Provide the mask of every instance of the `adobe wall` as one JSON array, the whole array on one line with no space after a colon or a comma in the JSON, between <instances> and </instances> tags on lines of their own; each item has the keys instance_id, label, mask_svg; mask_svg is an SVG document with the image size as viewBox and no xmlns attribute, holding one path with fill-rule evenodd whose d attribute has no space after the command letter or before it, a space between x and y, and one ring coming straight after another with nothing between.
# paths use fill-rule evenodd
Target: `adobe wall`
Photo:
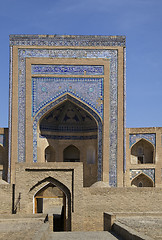
<instances>
[{"instance_id":1,"label":"adobe wall","mask_svg":"<svg viewBox=\"0 0 162 240\"><path fill-rule=\"evenodd\" d=\"M7 184L0 184L0 214L11 214L12 212L12 186L13 185L9 184L5 183Z\"/></svg>"},{"instance_id":2,"label":"adobe wall","mask_svg":"<svg viewBox=\"0 0 162 240\"><path fill-rule=\"evenodd\" d=\"M67 187L73 196L70 196L73 198L77 196L79 197L80 195L79 193L81 188L83 187L83 179L82 175L83 171L83 167L82 163L51 163L45 164L47 163L32 163L34 164L17 163L16 166L16 200L18 197L20 192L21 194L21 212L26 213L33 213L33 197L38 190L47 183L45 182L47 181L40 182L43 180L49 177L56 179L60 182ZM31 199L32 201L32 206L31 203Z\"/></svg>"},{"instance_id":3,"label":"adobe wall","mask_svg":"<svg viewBox=\"0 0 162 240\"><path fill-rule=\"evenodd\" d=\"M103 230L103 213L106 212L162 212L162 203L161 205L162 193L161 188L118 188L96 187L83 188L83 180L82 176L83 172L83 168L82 163L61 163L35 164L21 164L17 164L16 177L16 199L18 198L19 192L21 192L20 213L28 214L33 213L34 207L34 194L48 182L42 182L42 180L50 177L62 183L66 187L68 188L71 194L71 213L72 231L99 231Z\"/></svg>"},{"instance_id":4,"label":"adobe wall","mask_svg":"<svg viewBox=\"0 0 162 240\"><path fill-rule=\"evenodd\" d=\"M89 230L99 231L103 230L103 213L108 211L109 212L137 212L135 213L142 212L162 212L162 188L95 188L92 187L88 188L83 188L83 210L80 210L84 215L83 221L84 223L83 227L84 231L91 231Z\"/></svg>"}]
</instances>

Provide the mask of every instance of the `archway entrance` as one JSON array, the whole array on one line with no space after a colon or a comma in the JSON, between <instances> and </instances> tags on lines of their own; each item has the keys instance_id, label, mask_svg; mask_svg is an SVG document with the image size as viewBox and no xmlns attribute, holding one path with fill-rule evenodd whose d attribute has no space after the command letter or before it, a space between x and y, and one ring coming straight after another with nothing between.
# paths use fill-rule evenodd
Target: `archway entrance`
<instances>
[{"instance_id":1,"label":"archway entrance","mask_svg":"<svg viewBox=\"0 0 162 240\"><path fill-rule=\"evenodd\" d=\"M35 213L43 213L48 214L48 216L53 218L53 231L66 231L66 197L63 191L58 188L58 187L51 183L49 183L46 185L37 192L34 197L35 205Z\"/></svg>"}]
</instances>

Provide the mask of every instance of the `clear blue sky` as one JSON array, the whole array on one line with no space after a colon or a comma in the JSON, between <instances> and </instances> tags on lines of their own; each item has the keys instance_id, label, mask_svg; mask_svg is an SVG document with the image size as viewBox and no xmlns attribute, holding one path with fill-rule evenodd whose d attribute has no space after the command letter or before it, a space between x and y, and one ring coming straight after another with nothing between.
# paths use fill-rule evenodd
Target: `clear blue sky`
<instances>
[{"instance_id":1,"label":"clear blue sky","mask_svg":"<svg viewBox=\"0 0 162 240\"><path fill-rule=\"evenodd\" d=\"M0 92L0 127L8 127L8 121L9 63L9 34L44 34L103 35L126 35L127 41L126 45L127 49L127 127L143 127L162 126L162 34L162 0L70 0L4 0L0 0Z\"/></svg>"}]
</instances>

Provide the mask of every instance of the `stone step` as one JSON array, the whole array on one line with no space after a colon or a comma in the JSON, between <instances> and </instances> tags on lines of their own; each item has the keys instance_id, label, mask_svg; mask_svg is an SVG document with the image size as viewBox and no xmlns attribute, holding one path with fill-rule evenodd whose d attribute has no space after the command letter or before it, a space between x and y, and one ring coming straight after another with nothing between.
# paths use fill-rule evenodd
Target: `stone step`
<instances>
[{"instance_id":1,"label":"stone step","mask_svg":"<svg viewBox=\"0 0 162 240\"><path fill-rule=\"evenodd\" d=\"M62 240L60 239L67 240L74 240L72 239L79 240L110 240L114 240L118 239L110 233L105 231L96 231L92 232L56 232L49 234L49 236L48 240Z\"/></svg>"}]
</instances>

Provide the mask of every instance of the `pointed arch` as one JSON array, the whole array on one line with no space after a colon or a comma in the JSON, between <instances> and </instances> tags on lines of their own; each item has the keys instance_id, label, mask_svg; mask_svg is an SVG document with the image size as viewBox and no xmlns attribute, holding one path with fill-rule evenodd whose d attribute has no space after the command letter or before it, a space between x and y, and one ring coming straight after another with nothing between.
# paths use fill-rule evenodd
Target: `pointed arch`
<instances>
[{"instance_id":1,"label":"pointed arch","mask_svg":"<svg viewBox=\"0 0 162 240\"><path fill-rule=\"evenodd\" d=\"M38 124L44 115L48 114L49 112L64 101L68 100L72 102L80 107L91 115L97 123L98 129L98 180L100 181L102 178L102 120L98 112L97 112L92 108L88 105L84 103L79 99L69 94L65 94L63 95L54 101L50 103L39 111L35 117L33 123L33 162L37 162L37 134Z\"/></svg>"},{"instance_id":2,"label":"pointed arch","mask_svg":"<svg viewBox=\"0 0 162 240\"><path fill-rule=\"evenodd\" d=\"M62 191L65 196L66 196L68 209L67 218L67 225L66 229L67 231L71 231L71 220L72 206L73 204L72 199L72 195L68 187L63 184L63 183L56 179L52 177L47 177L38 182L33 186L30 188L29 192L33 192L33 213L35 209L35 202L34 200L37 193L49 185L50 183L55 186ZM40 185L40 189L39 187Z\"/></svg>"},{"instance_id":3,"label":"pointed arch","mask_svg":"<svg viewBox=\"0 0 162 240\"><path fill-rule=\"evenodd\" d=\"M137 142L132 145L130 150L131 152L131 164L148 164L156 162L155 161L155 146L149 141L146 139L142 138L137 141Z\"/></svg>"},{"instance_id":4,"label":"pointed arch","mask_svg":"<svg viewBox=\"0 0 162 240\"><path fill-rule=\"evenodd\" d=\"M153 187L154 185L154 183L152 179L147 175L143 173L139 173L138 175L133 178L131 182L131 186L140 187Z\"/></svg>"},{"instance_id":5,"label":"pointed arch","mask_svg":"<svg viewBox=\"0 0 162 240\"><path fill-rule=\"evenodd\" d=\"M147 139L142 137L142 138L137 139L137 141L131 145L131 150L132 148L132 147L142 140L146 141L147 142L152 145L153 148L155 148L154 144L150 141Z\"/></svg>"},{"instance_id":6,"label":"pointed arch","mask_svg":"<svg viewBox=\"0 0 162 240\"><path fill-rule=\"evenodd\" d=\"M77 147L73 145L70 145L64 149L63 154L63 161L66 162L79 162L80 160L80 151Z\"/></svg>"},{"instance_id":7,"label":"pointed arch","mask_svg":"<svg viewBox=\"0 0 162 240\"><path fill-rule=\"evenodd\" d=\"M54 162L55 160L55 152L52 146L51 147L50 145L46 147L44 153L45 157L44 155L45 159L45 162Z\"/></svg>"}]
</instances>

